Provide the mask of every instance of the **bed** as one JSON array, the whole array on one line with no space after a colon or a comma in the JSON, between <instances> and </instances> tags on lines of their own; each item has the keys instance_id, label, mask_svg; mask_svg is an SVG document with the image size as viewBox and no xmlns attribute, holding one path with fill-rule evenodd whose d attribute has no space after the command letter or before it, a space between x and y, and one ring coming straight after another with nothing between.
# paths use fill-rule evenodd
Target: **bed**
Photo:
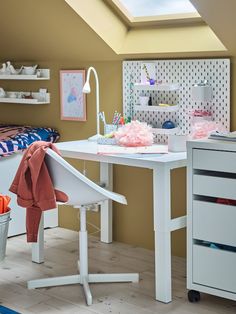
<instances>
[{"instance_id":1,"label":"bed","mask_svg":"<svg viewBox=\"0 0 236 314\"><path fill-rule=\"evenodd\" d=\"M12 219L9 226L9 231L8 235L11 236L26 233L25 220L25 209L17 205L16 199L16 195L8 191L22 157L24 150L32 143L39 140L50 142L56 142L59 138L59 132L52 128L12 125L4 125L0 124L0 193L11 197L11 201L10 205L11 209L11 217ZM44 216L45 218L45 227L53 227L58 226L58 210L54 209L46 212Z\"/></svg>"}]
</instances>

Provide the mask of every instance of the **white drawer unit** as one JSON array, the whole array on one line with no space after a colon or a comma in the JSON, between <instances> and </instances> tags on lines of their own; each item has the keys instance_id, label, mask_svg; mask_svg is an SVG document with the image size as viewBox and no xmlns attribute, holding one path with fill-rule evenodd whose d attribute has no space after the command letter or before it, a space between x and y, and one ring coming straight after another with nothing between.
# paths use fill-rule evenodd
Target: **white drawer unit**
<instances>
[{"instance_id":1,"label":"white drawer unit","mask_svg":"<svg viewBox=\"0 0 236 314\"><path fill-rule=\"evenodd\" d=\"M226 298L236 300L236 273L235 269L236 265L236 143L213 140L199 140L187 142L187 156L188 160L187 177L188 187L187 198L187 288L189 289L188 296L190 302L196 302L200 300L200 292L207 293Z\"/></svg>"}]
</instances>

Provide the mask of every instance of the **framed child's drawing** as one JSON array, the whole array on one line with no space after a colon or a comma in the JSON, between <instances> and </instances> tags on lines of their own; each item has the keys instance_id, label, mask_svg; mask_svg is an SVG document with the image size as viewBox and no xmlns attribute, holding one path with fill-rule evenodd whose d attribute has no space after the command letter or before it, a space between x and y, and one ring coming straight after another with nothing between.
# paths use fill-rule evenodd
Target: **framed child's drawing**
<instances>
[{"instance_id":1,"label":"framed child's drawing","mask_svg":"<svg viewBox=\"0 0 236 314\"><path fill-rule=\"evenodd\" d=\"M85 80L85 70L60 70L60 90L61 112L61 119L63 120L86 121L86 98L82 91Z\"/></svg>"}]
</instances>

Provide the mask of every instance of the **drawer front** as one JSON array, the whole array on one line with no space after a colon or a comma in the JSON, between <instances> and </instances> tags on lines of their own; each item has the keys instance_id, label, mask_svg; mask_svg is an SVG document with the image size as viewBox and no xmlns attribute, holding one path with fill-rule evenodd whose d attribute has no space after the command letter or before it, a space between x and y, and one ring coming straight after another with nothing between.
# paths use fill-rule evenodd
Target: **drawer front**
<instances>
[{"instance_id":1,"label":"drawer front","mask_svg":"<svg viewBox=\"0 0 236 314\"><path fill-rule=\"evenodd\" d=\"M218 171L232 173L236 173L236 153L234 152L228 152L209 150L204 150L194 149L193 152L193 168L196 169L214 171Z\"/></svg>"},{"instance_id":2,"label":"drawer front","mask_svg":"<svg viewBox=\"0 0 236 314\"><path fill-rule=\"evenodd\" d=\"M217 197L229 199L236 199L236 179L218 177L214 176L208 176L204 175L194 174L193 177L193 193L199 195L214 197Z\"/></svg>"},{"instance_id":3,"label":"drawer front","mask_svg":"<svg viewBox=\"0 0 236 314\"><path fill-rule=\"evenodd\" d=\"M220 204L201 201L193 201L193 238L201 240L223 244L231 246L236 246L236 206L224 205Z\"/></svg>"},{"instance_id":4,"label":"drawer front","mask_svg":"<svg viewBox=\"0 0 236 314\"><path fill-rule=\"evenodd\" d=\"M194 283L234 293L236 293L236 273L235 269L236 265L236 253L215 249L210 248L198 245L193 245L193 281Z\"/></svg>"}]
</instances>

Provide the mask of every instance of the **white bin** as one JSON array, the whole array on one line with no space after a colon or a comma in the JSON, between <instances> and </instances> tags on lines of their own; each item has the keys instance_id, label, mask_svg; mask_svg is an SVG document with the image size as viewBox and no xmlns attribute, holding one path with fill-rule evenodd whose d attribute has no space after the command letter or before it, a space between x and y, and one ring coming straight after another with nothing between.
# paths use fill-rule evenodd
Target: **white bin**
<instances>
[{"instance_id":1,"label":"white bin","mask_svg":"<svg viewBox=\"0 0 236 314\"><path fill-rule=\"evenodd\" d=\"M6 212L8 213L0 214L0 261L4 260L6 252L6 246L8 233L8 229L10 220L10 211Z\"/></svg>"}]
</instances>

